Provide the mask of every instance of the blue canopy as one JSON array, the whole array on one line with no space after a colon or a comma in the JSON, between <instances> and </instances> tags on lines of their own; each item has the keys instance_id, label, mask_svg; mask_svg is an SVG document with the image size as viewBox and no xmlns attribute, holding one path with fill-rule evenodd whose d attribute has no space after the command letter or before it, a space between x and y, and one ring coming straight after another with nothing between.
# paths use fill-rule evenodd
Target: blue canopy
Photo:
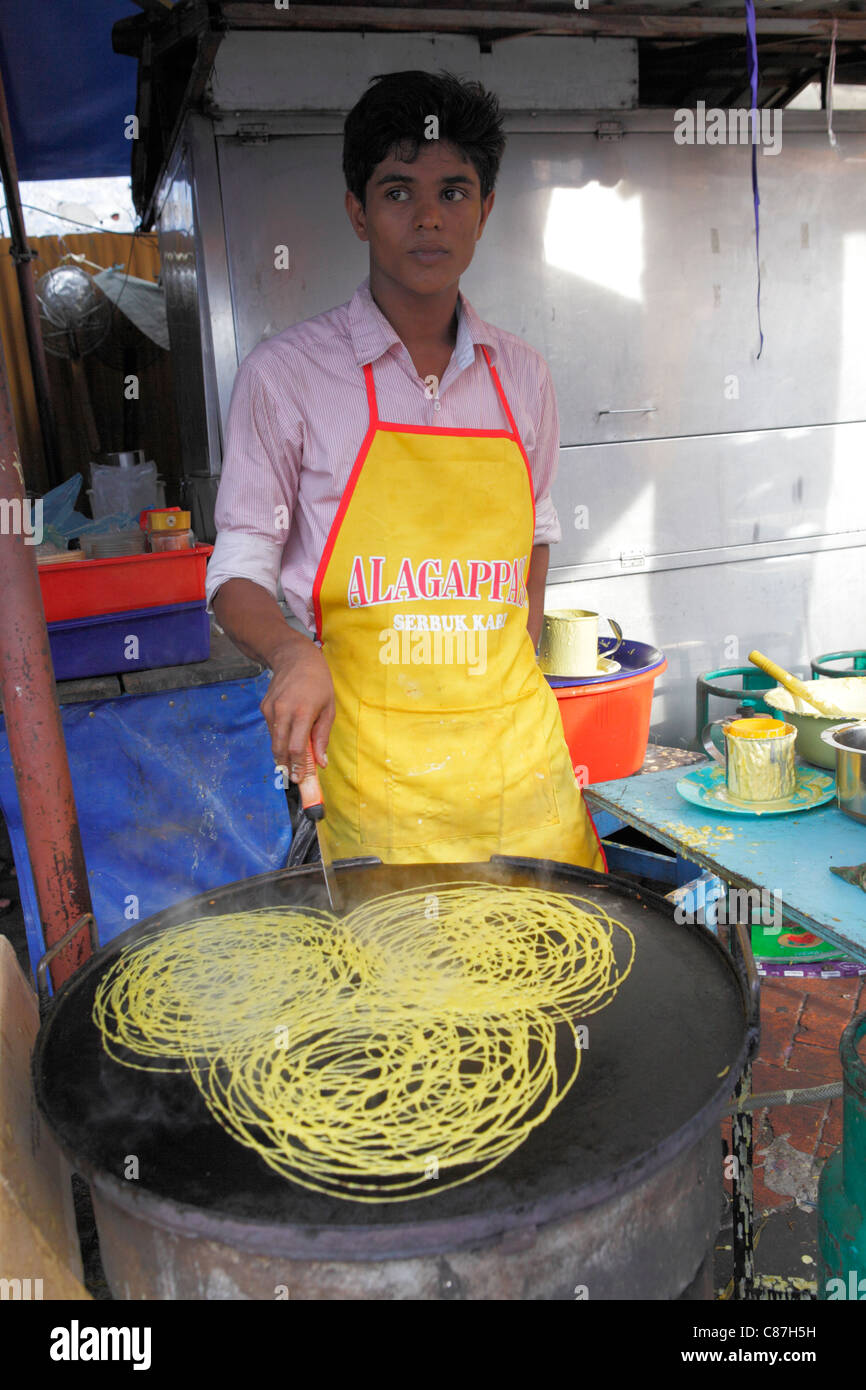
<instances>
[{"instance_id":1,"label":"blue canopy","mask_svg":"<svg viewBox=\"0 0 866 1390\"><path fill-rule=\"evenodd\" d=\"M129 175L132 145L124 134L124 119L136 111L137 63L135 59L112 52L112 26L121 18L141 12L127 0L76 0L72 3L36 3L32 0L4 0L0 7L0 62L20 180L32 180Z\"/></svg>"}]
</instances>

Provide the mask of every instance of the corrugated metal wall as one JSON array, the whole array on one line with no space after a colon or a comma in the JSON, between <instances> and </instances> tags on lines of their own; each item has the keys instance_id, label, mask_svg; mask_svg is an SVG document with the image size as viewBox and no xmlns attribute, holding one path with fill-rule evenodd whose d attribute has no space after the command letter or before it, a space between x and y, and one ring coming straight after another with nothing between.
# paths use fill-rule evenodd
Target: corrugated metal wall
<instances>
[{"instance_id":1,"label":"corrugated metal wall","mask_svg":"<svg viewBox=\"0 0 866 1390\"><path fill-rule=\"evenodd\" d=\"M169 354L152 343L123 316L123 340L114 332L101 359L97 351L84 357L84 369L102 451L144 447L168 482L167 495L176 502L176 487L171 484L181 475L181 458ZM9 254L10 241L3 237L0 241L0 327L25 477L28 486L40 492L48 487L14 264ZM161 269L156 234L138 235L105 232L34 238L29 242L37 257L31 264L35 281L61 263L67 253L82 255L102 269L119 265L131 275L156 282ZM64 478L85 469L90 457L80 404L68 361L48 355L49 382L55 411ZM123 377L130 371L139 377L139 399L126 400ZM97 271L82 263L83 269L94 275Z\"/></svg>"}]
</instances>

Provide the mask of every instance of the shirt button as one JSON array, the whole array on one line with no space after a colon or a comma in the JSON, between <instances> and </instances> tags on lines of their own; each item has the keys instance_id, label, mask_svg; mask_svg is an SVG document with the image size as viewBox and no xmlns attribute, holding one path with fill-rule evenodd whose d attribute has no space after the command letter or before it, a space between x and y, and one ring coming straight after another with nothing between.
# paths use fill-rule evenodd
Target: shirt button
<instances>
[{"instance_id":1,"label":"shirt button","mask_svg":"<svg viewBox=\"0 0 866 1390\"><path fill-rule=\"evenodd\" d=\"M441 411L441 403L439 399L434 399L434 411Z\"/></svg>"}]
</instances>

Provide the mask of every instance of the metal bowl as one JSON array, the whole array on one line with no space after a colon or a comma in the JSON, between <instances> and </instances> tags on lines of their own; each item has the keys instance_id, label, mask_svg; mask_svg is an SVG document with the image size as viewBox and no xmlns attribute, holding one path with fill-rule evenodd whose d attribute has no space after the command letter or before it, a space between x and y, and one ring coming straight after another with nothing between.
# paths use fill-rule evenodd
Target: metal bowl
<instances>
[{"instance_id":1,"label":"metal bowl","mask_svg":"<svg viewBox=\"0 0 866 1390\"><path fill-rule=\"evenodd\" d=\"M866 720L832 725L820 735L824 743L834 750L837 788L837 804L841 810L859 822L866 824Z\"/></svg>"}]
</instances>

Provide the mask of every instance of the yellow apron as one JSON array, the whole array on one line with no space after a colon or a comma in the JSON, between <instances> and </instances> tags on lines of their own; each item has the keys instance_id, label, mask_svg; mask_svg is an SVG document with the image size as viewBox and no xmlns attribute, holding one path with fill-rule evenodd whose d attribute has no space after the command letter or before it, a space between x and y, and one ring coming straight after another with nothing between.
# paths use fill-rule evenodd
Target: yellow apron
<instances>
[{"instance_id":1,"label":"yellow apron","mask_svg":"<svg viewBox=\"0 0 866 1390\"><path fill-rule=\"evenodd\" d=\"M603 853L573 772L555 697L537 665L527 625L526 582L534 536L535 509L530 467L497 373L484 351L510 430L453 430L380 422L371 365L364 366L371 422L341 500L318 568L313 596L318 636L334 682L337 711L321 781L327 813L319 829L333 858L375 854L385 862L480 862L497 853L542 858L606 870Z\"/></svg>"}]
</instances>

